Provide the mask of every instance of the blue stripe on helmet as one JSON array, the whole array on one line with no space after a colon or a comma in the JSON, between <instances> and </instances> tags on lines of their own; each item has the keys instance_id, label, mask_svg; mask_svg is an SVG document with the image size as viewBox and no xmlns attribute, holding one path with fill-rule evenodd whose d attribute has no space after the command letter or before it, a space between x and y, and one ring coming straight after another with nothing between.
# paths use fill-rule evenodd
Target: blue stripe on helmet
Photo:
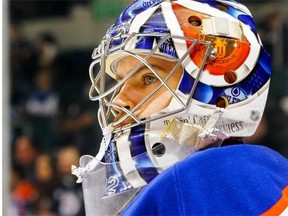
<instances>
[{"instance_id":1,"label":"blue stripe on helmet","mask_svg":"<svg viewBox=\"0 0 288 216\"><path fill-rule=\"evenodd\" d=\"M131 131L129 139L131 144L130 147L132 158L134 159L136 168L139 174L144 180L144 181L148 183L159 174L156 168L147 154L147 151L144 138L145 130L145 125L138 125L138 126L131 128Z\"/></svg>"}]
</instances>

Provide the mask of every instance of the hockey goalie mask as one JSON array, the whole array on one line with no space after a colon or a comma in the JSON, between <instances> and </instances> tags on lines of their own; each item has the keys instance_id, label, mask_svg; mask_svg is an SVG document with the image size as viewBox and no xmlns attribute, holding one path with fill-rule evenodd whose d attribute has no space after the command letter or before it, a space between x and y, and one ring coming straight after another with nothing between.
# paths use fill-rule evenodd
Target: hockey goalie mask
<instances>
[{"instance_id":1,"label":"hockey goalie mask","mask_svg":"<svg viewBox=\"0 0 288 216\"><path fill-rule=\"evenodd\" d=\"M266 102L270 78L270 57L264 50L259 39L252 16L246 7L233 1L202 0L197 1L187 0L170 1L158 0L136 0L123 11L115 24L110 27L98 48L93 51L93 61L89 68L92 85L89 95L91 100L99 102L98 118L104 134L99 153L85 167L85 173L92 171L99 163L106 168L106 180L102 195L104 197L144 186L162 171L197 150L219 144L229 137L243 137L252 135L260 122Z\"/></svg>"}]
</instances>

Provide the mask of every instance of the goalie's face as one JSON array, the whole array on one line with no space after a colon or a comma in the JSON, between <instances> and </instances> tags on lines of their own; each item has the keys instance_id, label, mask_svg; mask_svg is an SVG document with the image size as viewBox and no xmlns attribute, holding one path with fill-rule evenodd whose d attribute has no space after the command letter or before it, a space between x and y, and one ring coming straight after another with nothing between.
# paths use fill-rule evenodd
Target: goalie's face
<instances>
[{"instance_id":1,"label":"goalie's face","mask_svg":"<svg viewBox=\"0 0 288 216\"><path fill-rule=\"evenodd\" d=\"M138 69L125 82L113 101L114 104L125 109L134 114L139 119L147 118L153 114L158 112L167 107L172 98L171 90L175 91L177 87L183 71L182 67L180 66L175 69L176 63L156 57L151 57L147 60L148 64L152 66L152 70L135 58L131 57L126 57L118 62L116 69L116 79L119 81L123 80L131 71L138 67ZM122 109L118 109L118 114L115 119L116 122L126 114ZM134 122L132 118L130 116L120 123L121 126Z\"/></svg>"}]
</instances>

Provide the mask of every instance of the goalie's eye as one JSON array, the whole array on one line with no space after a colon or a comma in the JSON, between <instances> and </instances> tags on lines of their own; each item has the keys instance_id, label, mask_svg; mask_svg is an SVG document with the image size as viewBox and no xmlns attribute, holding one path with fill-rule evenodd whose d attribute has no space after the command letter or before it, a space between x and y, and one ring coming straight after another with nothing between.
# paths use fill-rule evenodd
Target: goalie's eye
<instances>
[{"instance_id":1,"label":"goalie's eye","mask_svg":"<svg viewBox=\"0 0 288 216\"><path fill-rule=\"evenodd\" d=\"M153 83L158 79L155 77L150 75L146 75L144 78L144 81L146 85L148 85Z\"/></svg>"}]
</instances>

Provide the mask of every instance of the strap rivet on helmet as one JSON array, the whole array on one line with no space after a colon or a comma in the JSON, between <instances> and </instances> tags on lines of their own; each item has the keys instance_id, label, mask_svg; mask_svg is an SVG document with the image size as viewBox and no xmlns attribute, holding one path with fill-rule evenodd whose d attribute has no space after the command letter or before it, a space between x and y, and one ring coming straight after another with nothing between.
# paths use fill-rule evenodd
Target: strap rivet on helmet
<instances>
[{"instance_id":1,"label":"strap rivet on helmet","mask_svg":"<svg viewBox=\"0 0 288 216\"><path fill-rule=\"evenodd\" d=\"M228 71L224 73L224 79L228 84L232 84L236 82L237 78L237 74L236 71L232 70L228 70Z\"/></svg>"}]
</instances>

